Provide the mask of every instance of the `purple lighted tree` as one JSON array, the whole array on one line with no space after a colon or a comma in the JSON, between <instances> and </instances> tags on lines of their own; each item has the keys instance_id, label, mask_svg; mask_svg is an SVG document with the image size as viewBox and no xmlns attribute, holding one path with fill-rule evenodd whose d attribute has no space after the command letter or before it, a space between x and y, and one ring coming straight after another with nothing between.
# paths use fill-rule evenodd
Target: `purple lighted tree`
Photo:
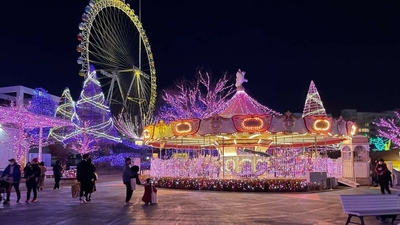
<instances>
[{"instance_id":1,"label":"purple lighted tree","mask_svg":"<svg viewBox=\"0 0 400 225\"><path fill-rule=\"evenodd\" d=\"M372 122L376 125L380 127L380 129L378 129L378 135L387 139L391 140L391 142L398 146L400 146L400 128L397 124L396 126L396 120L394 119L388 119L380 118L378 122ZM396 111L394 112L397 118L397 120L400 120L400 116L399 112Z\"/></svg>"},{"instance_id":2,"label":"purple lighted tree","mask_svg":"<svg viewBox=\"0 0 400 225\"><path fill-rule=\"evenodd\" d=\"M313 81L311 81L307 95L302 117L311 116L327 116L326 112L319 94L317 89Z\"/></svg>"},{"instance_id":3,"label":"purple lighted tree","mask_svg":"<svg viewBox=\"0 0 400 225\"><path fill-rule=\"evenodd\" d=\"M75 106L76 113L73 116L72 120L75 125L76 132L66 136L66 143L72 143L69 141L82 139L81 137L76 137L82 135L83 128L87 134L93 135L97 144L113 144L121 141L112 119L110 110L106 103L104 95L102 91L100 83L97 78L96 71L92 65L88 74L85 79L80 97ZM89 121L90 127L84 128L86 121Z\"/></svg>"},{"instance_id":4,"label":"purple lighted tree","mask_svg":"<svg viewBox=\"0 0 400 225\"><path fill-rule=\"evenodd\" d=\"M65 88L62 94L60 99L59 104L56 110L55 117L58 118L66 120L71 121L75 112L75 103L72 98L70 92L69 88ZM49 141L54 142L59 142L57 143L63 142L66 136L74 132L75 131L74 127L55 127L50 130Z\"/></svg>"},{"instance_id":5,"label":"purple lighted tree","mask_svg":"<svg viewBox=\"0 0 400 225\"><path fill-rule=\"evenodd\" d=\"M29 111L34 113L51 117L54 117L56 109L57 106L55 101L50 96L47 91L42 88L37 88L34 90L34 94L28 108ZM29 136L34 140L39 143L39 128L35 128L29 132ZM42 142L44 142L47 138L49 134L50 130L50 128L43 128Z\"/></svg>"},{"instance_id":6,"label":"purple lighted tree","mask_svg":"<svg viewBox=\"0 0 400 225\"><path fill-rule=\"evenodd\" d=\"M221 78L214 82L210 73L198 70L196 74L195 79L191 81L184 79L177 83L175 88L166 90L163 90L162 99L166 102L160 109L158 113L158 118L168 122L178 119L189 118L203 118L213 111L218 107L226 102L230 96L234 93L233 84L229 84L228 79L226 74Z\"/></svg>"}]
</instances>

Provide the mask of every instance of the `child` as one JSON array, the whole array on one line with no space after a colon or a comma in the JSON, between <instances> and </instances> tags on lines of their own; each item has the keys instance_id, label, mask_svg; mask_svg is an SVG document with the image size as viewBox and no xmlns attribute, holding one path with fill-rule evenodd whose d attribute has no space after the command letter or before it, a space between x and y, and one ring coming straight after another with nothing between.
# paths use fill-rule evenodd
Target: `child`
<instances>
[{"instance_id":1,"label":"child","mask_svg":"<svg viewBox=\"0 0 400 225\"><path fill-rule=\"evenodd\" d=\"M149 178L147 179L146 180L145 188L144 194L142 198L142 201L145 202L146 206L148 204L157 204L157 197L156 192L157 194L157 190L151 183L151 179Z\"/></svg>"}]
</instances>

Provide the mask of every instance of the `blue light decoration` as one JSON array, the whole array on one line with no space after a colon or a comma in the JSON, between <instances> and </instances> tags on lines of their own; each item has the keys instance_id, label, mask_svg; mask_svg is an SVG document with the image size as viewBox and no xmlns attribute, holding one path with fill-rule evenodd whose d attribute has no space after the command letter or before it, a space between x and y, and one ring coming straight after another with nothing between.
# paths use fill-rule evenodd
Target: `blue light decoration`
<instances>
[{"instance_id":1,"label":"blue light decoration","mask_svg":"<svg viewBox=\"0 0 400 225\"><path fill-rule=\"evenodd\" d=\"M140 156L139 154L129 153L121 153L119 154L113 154L109 156L101 156L97 158L95 158L91 161L95 164L104 163L110 163L111 166L116 167L121 167L125 165L125 158L140 158Z\"/></svg>"},{"instance_id":2,"label":"blue light decoration","mask_svg":"<svg viewBox=\"0 0 400 225\"><path fill-rule=\"evenodd\" d=\"M387 139L380 137L372 137L369 139L369 143L374 146L373 149L373 151L386 151L390 150L391 145L391 141L388 139Z\"/></svg>"},{"instance_id":3,"label":"blue light decoration","mask_svg":"<svg viewBox=\"0 0 400 225\"><path fill-rule=\"evenodd\" d=\"M84 134L82 133L93 135L96 140L96 145L103 145L120 143L121 140L113 122L111 112L108 105L106 103L105 97L102 91L100 82L98 80L94 66L90 66L90 70L84 82L82 91L78 100L75 105L75 113L73 116L72 121L75 125L76 131L66 137L65 142L69 143L74 140L78 136ZM83 125L89 121L89 128Z\"/></svg>"},{"instance_id":4,"label":"blue light decoration","mask_svg":"<svg viewBox=\"0 0 400 225\"><path fill-rule=\"evenodd\" d=\"M37 88L34 90L34 94L28 108L29 111L34 113L51 117L54 117L57 106L57 104L51 97L48 93L47 91L42 88ZM29 135L32 137L36 144L39 140L39 128L36 128L29 131ZM43 128L43 133L42 137L45 139L48 135L50 131L50 128Z\"/></svg>"}]
</instances>

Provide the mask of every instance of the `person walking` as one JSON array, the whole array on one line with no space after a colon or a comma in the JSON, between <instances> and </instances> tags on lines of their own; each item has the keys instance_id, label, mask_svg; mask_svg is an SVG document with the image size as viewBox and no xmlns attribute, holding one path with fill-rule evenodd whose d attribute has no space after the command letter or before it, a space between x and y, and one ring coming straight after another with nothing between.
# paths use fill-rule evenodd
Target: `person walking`
<instances>
[{"instance_id":1,"label":"person walking","mask_svg":"<svg viewBox=\"0 0 400 225\"><path fill-rule=\"evenodd\" d=\"M39 180L40 174L41 176L41 171L38 164L38 160L37 158L33 158L31 162L31 166L27 168L25 173L24 176L26 179L27 192L27 196L26 203L30 203L29 202L32 190L33 192L33 198L31 202L33 203L37 202L37 188Z\"/></svg>"},{"instance_id":2,"label":"person walking","mask_svg":"<svg viewBox=\"0 0 400 225\"><path fill-rule=\"evenodd\" d=\"M80 203L86 203L86 199L88 199L88 195L93 191L89 188L93 187L91 183L92 183L92 176L90 163L88 162L89 156L89 154L83 154L82 159L82 161L78 163L77 168L77 179L79 183L80 181Z\"/></svg>"},{"instance_id":3,"label":"person walking","mask_svg":"<svg viewBox=\"0 0 400 225\"><path fill-rule=\"evenodd\" d=\"M95 166L92 162L91 158L90 158L87 160L90 166L91 179L91 183L90 181L88 188L89 193L87 199L86 197L86 201L90 202L91 200L92 193L96 191L96 188L95 183L97 179L96 171L96 167Z\"/></svg>"},{"instance_id":4,"label":"person walking","mask_svg":"<svg viewBox=\"0 0 400 225\"><path fill-rule=\"evenodd\" d=\"M375 168L375 172L376 172L378 178L378 182L380 186L381 192L383 194L385 194L385 189L389 195L391 192L389 188L390 178L391 174L386 164L383 159L379 159L378 163Z\"/></svg>"},{"instance_id":5,"label":"person walking","mask_svg":"<svg viewBox=\"0 0 400 225\"><path fill-rule=\"evenodd\" d=\"M41 174L39 178L39 181L38 190L43 190L45 180L45 176L47 175L45 175L47 171L47 167L46 169L44 162L40 162L39 165L40 171L41 169Z\"/></svg>"},{"instance_id":6,"label":"person walking","mask_svg":"<svg viewBox=\"0 0 400 225\"><path fill-rule=\"evenodd\" d=\"M53 190L58 190L60 189L60 185L59 185L62 175L62 170L63 170L59 160L57 160L55 166L53 166L53 173L55 184L53 188Z\"/></svg>"},{"instance_id":7,"label":"person walking","mask_svg":"<svg viewBox=\"0 0 400 225\"><path fill-rule=\"evenodd\" d=\"M17 201L15 202L19 203L21 198L21 194L19 189L19 185L21 177L21 168L14 158L9 159L9 164L3 172L1 176L2 177L9 183L10 187L7 189L6 194L6 200L2 203L5 204L10 204L10 200L11 190L13 186L17 195Z\"/></svg>"}]
</instances>

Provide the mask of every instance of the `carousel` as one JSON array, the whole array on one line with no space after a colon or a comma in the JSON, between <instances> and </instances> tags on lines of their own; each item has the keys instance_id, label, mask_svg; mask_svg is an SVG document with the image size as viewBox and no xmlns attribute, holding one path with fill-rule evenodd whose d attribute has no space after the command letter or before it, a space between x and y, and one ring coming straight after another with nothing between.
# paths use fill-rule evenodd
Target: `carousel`
<instances>
[{"instance_id":1,"label":"carousel","mask_svg":"<svg viewBox=\"0 0 400 225\"><path fill-rule=\"evenodd\" d=\"M231 99L204 119L190 118L173 121L169 123L160 122L146 127L143 133L144 144L160 149L160 154L153 157L151 164L151 177L206 178L213 179L278 178L304 179L309 171L324 171L328 173L340 173L340 165L322 153L327 150L337 149L342 141L351 140L356 131L355 123L340 118L336 119L327 116L318 92L312 80L310 85L302 115L296 115L290 112L281 114L259 103L246 93L243 83L248 81L244 78L245 72L239 70L236 75L236 92ZM173 153L167 157L161 154L169 151ZM213 150L219 154L211 154Z\"/></svg>"}]
</instances>

